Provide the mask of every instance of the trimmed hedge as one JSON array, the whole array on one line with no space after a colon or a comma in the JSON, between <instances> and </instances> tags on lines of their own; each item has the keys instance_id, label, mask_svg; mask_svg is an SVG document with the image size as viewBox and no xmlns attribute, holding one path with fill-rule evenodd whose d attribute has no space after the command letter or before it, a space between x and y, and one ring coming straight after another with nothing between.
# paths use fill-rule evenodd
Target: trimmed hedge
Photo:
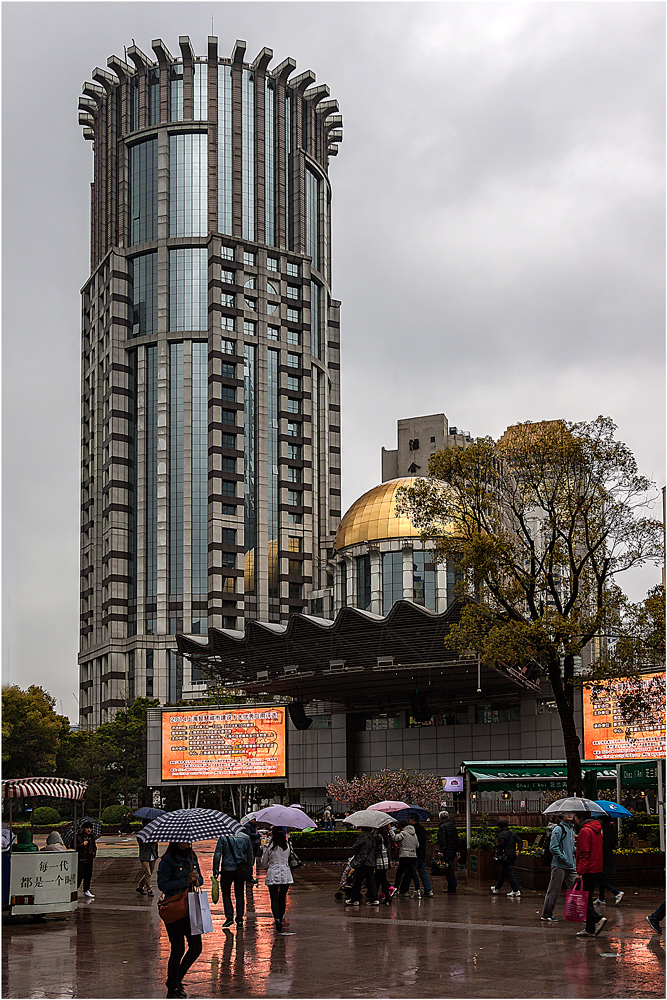
<instances>
[{"instance_id":1,"label":"trimmed hedge","mask_svg":"<svg viewBox=\"0 0 667 1000\"><path fill-rule=\"evenodd\" d=\"M354 844L360 834L357 830L327 831L316 830L311 832L305 831L301 831L290 833L290 840L295 847L299 846L303 848L328 848L345 847Z\"/></svg>"},{"instance_id":2,"label":"trimmed hedge","mask_svg":"<svg viewBox=\"0 0 667 1000\"><path fill-rule=\"evenodd\" d=\"M130 815L130 811L125 805L111 805L103 809L102 814L102 823L106 825L112 825L119 824L123 815L126 814Z\"/></svg>"},{"instance_id":3,"label":"trimmed hedge","mask_svg":"<svg viewBox=\"0 0 667 1000\"><path fill-rule=\"evenodd\" d=\"M41 825L58 824L62 821L60 815L55 808L48 806L40 806L35 808L32 814L33 825Z\"/></svg>"}]
</instances>

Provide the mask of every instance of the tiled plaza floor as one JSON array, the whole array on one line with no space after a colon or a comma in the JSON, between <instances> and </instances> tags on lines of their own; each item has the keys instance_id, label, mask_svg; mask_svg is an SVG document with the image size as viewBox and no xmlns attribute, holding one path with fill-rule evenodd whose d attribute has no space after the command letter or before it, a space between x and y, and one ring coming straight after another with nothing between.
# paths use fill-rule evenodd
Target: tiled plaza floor
<instances>
[{"instance_id":1,"label":"tiled plaza floor","mask_svg":"<svg viewBox=\"0 0 667 1000\"><path fill-rule=\"evenodd\" d=\"M346 908L334 898L342 865L310 863L301 867L288 897L286 934L275 933L266 889L262 883L250 893L245 926L222 930L222 906L213 907L214 933L203 937L203 952L184 982L190 997L343 998L654 998L665 996L664 938L652 934L644 918L663 897L660 889L628 890L620 906L606 906L607 926L598 939L582 940L574 937L580 926L562 922L547 926L538 921L542 894L525 890L521 900L461 886L457 896L445 896L437 879L435 898L395 900L390 906ZM34 923L6 924L3 929L2 995L13 998L163 998L168 940L153 901L134 893L139 871L135 841L128 839L102 844L92 883L96 899L81 901L74 917ZM208 887L214 842L198 845L197 851Z\"/></svg>"}]
</instances>

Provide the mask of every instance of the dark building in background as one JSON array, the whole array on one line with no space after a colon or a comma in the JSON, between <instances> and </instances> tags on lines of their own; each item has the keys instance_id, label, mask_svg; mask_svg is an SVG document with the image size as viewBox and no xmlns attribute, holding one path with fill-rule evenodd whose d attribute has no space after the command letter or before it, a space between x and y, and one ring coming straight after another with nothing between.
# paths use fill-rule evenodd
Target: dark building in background
<instances>
[{"instance_id":1,"label":"dark building in background","mask_svg":"<svg viewBox=\"0 0 667 1000\"><path fill-rule=\"evenodd\" d=\"M308 594L332 586L325 567L340 515L339 303L331 297L331 189L327 169L342 136L338 104L310 70L295 76L295 62L288 58L271 70L272 51L264 48L252 62L245 61L245 42L237 41L231 57L219 56L217 38L209 37L207 54L196 57L188 37L180 37L177 57L159 40L152 42L153 59L132 45L123 60L114 56L83 85L79 121L95 152L91 192L91 274L82 292L82 435L80 712L82 724L97 725L139 695L169 701L206 691L206 684L175 651L175 633L206 634L209 626L242 630L245 618L281 623L305 607Z\"/></svg>"}]
</instances>

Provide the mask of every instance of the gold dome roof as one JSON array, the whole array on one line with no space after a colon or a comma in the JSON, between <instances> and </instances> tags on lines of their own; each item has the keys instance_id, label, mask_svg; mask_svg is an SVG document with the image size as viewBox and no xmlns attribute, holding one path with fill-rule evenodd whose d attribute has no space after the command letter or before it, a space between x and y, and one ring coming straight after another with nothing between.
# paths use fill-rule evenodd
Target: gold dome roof
<instances>
[{"instance_id":1,"label":"gold dome roof","mask_svg":"<svg viewBox=\"0 0 667 1000\"><path fill-rule=\"evenodd\" d=\"M362 542L401 538L420 537L420 533L405 516L396 516L396 491L400 487L413 485L419 477L404 477L382 483L367 492L354 502L342 518L335 537L335 549L339 550Z\"/></svg>"}]
</instances>

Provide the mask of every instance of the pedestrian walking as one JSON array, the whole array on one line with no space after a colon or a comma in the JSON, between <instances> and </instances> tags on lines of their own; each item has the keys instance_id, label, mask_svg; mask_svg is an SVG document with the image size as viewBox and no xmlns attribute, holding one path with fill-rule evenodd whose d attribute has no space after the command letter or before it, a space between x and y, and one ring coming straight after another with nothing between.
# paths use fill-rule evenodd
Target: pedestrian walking
<instances>
[{"instance_id":1,"label":"pedestrian walking","mask_svg":"<svg viewBox=\"0 0 667 1000\"><path fill-rule=\"evenodd\" d=\"M61 834L57 831L52 831L47 838L46 845L40 850L43 852L63 852L67 850L67 848L63 841Z\"/></svg>"},{"instance_id":2,"label":"pedestrian walking","mask_svg":"<svg viewBox=\"0 0 667 1000\"><path fill-rule=\"evenodd\" d=\"M294 882L289 862L289 847L284 827L273 826L271 830L271 838L263 852L261 862L266 871L265 883L269 890L272 913L277 931L281 932L283 928L283 921L286 908L286 899L289 887Z\"/></svg>"},{"instance_id":3,"label":"pedestrian walking","mask_svg":"<svg viewBox=\"0 0 667 1000\"><path fill-rule=\"evenodd\" d=\"M557 918L553 917L553 910L564 883L567 890L574 888L576 881L576 875L574 863L574 813L565 813L551 831L549 842L549 850L551 855L550 878L542 909L541 920L545 922L557 922Z\"/></svg>"},{"instance_id":4,"label":"pedestrian walking","mask_svg":"<svg viewBox=\"0 0 667 1000\"><path fill-rule=\"evenodd\" d=\"M616 821L610 816L599 818L602 826L603 846L603 869L599 881L599 891L598 898L594 901L596 905L606 905L605 891L611 892L614 896L614 901L617 906L625 895L623 891L613 886L610 882L610 878L615 873L614 851L618 843L618 834Z\"/></svg>"},{"instance_id":5,"label":"pedestrian walking","mask_svg":"<svg viewBox=\"0 0 667 1000\"><path fill-rule=\"evenodd\" d=\"M93 868L93 863L97 852L96 839L93 833L92 824L84 823L76 834L75 846L78 854L78 884L83 883L83 895L89 898L96 898L90 890Z\"/></svg>"},{"instance_id":6,"label":"pedestrian walking","mask_svg":"<svg viewBox=\"0 0 667 1000\"><path fill-rule=\"evenodd\" d=\"M427 897L433 897L434 895L430 879L428 874L426 865L427 845L426 830L419 820L417 815L411 813L410 820L419 841L416 850L416 868L417 874L423 886L423 895Z\"/></svg>"},{"instance_id":7,"label":"pedestrian walking","mask_svg":"<svg viewBox=\"0 0 667 1000\"><path fill-rule=\"evenodd\" d=\"M384 896L384 902L388 904L397 890L394 886L390 884L388 877L388 872L391 864L390 855L390 848L387 829L385 827L375 831L375 880L379 898L381 890Z\"/></svg>"},{"instance_id":8,"label":"pedestrian walking","mask_svg":"<svg viewBox=\"0 0 667 1000\"><path fill-rule=\"evenodd\" d=\"M353 847L353 856L351 864L353 871L352 883L346 905L359 905L360 901L362 884L365 883L366 889L366 904L371 905L379 905L375 876L376 846L376 831L368 827L361 827L361 832Z\"/></svg>"},{"instance_id":9,"label":"pedestrian walking","mask_svg":"<svg viewBox=\"0 0 667 1000\"><path fill-rule=\"evenodd\" d=\"M506 819L500 819L497 824L498 831L493 859L501 865L499 877L495 885L490 888L495 895L499 893L505 881L509 881L511 891L507 893L508 897L521 897L519 885L514 872L513 865L516 858L517 849L521 849L522 841L516 832L510 830Z\"/></svg>"},{"instance_id":10,"label":"pedestrian walking","mask_svg":"<svg viewBox=\"0 0 667 1000\"><path fill-rule=\"evenodd\" d=\"M399 822L397 831L390 830L390 835L393 841L399 845L399 861L397 869L395 882L399 890L399 896L407 897L411 881L415 884L415 896L421 897L420 884L417 872L417 855L418 839L414 827L406 819Z\"/></svg>"},{"instance_id":11,"label":"pedestrian walking","mask_svg":"<svg viewBox=\"0 0 667 1000\"><path fill-rule=\"evenodd\" d=\"M585 928L576 933L578 937L590 937L597 936L603 928L607 921L595 909L593 903L594 888L602 873L603 865L603 845L602 826L598 818L593 819L583 814L574 818L578 831L576 847L576 866L577 874L582 877L582 889L588 892L588 898Z\"/></svg>"},{"instance_id":12,"label":"pedestrian walking","mask_svg":"<svg viewBox=\"0 0 667 1000\"><path fill-rule=\"evenodd\" d=\"M245 832L234 836L224 836L219 838L215 849L212 868L214 878L220 877L220 889L222 894L225 917L223 928L231 926L234 922L234 909L231 893L233 885L236 905L236 924L241 927L244 921L245 907L245 891L246 883L253 880L254 853L251 839Z\"/></svg>"},{"instance_id":13,"label":"pedestrian walking","mask_svg":"<svg viewBox=\"0 0 667 1000\"><path fill-rule=\"evenodd\" d=\"M335 826L334 822L333 811L330 805L328 803L324 809L322 818L323 822L323 829L329 831L334 830Z\"/></svg>"},{"instance_id":14,"label":"pedestrian walking","mask_svg":"<svg viewBox=\"0 0 667 1000\"><path fill-rule=\"evenodd\" d=\"M183 917L170 923L165 923L171 947L170 955L168 960L166 985L168 998L183 998L187 996L183 988L182 982L185 975L202 951L201 934L191 934L190 918L188 914ZM203 881L197 857L189 842L170 843L160 861L157 878L158 887L166 897L178 894L197 885L202 885Z\"/></svg>"},{"instance_id":15,"label":"pedestrian walking","mask_svg":"<svg viewBox=\"0 0 667 1000\"><path fill-rule=\"evenodd\" d=\"M458 832L447 810L442 810L439 814L440 823L437 833L437 842L439 851L447 865L445 872L447 887L444 892L450 894L456 893L458 882L455 871L456 862L460 857Z\"/></svg>"},{"instance_id":16,"label":"pedestrian walking","mask_svg":"<svg viewBox=\"0 0 667 1000\"><path fill-rule=\"evenodd\" d=\"M259 874L259 870L262 852L261 837L253 818L244 825L244 830L251 841L253 850L253 865L257 865L257 874ZM258 884L258 879L256 878L253 870L252 884Z\"/></svg>"},{"instance_id":17,"label":"pedestrian walking","mask_svg":"<svg viewBox=\"0 0 667 1000\"><path fill-rule=\"evenodd\" d=\"M142 870L142 874L136 889L138 893L152 898L154 895L152 888L152 876L159 854L159 845L155 842L149 842L139 841L139 859ZM143 827L148 825L149 820L144 820Z\"/></svg>"},{"instance_id":18,"label":"pedestrian walking","mask_svg":"<svg viewBox=\"0 0 667 1000\"><path fill-rule=\"evenodd\" d=\"M646 919L653 932L657 934L662 934L662 930L660 923L665 919L666 905L664 899L652 914L646 917Z\"/></svg>"}]
</instances>

